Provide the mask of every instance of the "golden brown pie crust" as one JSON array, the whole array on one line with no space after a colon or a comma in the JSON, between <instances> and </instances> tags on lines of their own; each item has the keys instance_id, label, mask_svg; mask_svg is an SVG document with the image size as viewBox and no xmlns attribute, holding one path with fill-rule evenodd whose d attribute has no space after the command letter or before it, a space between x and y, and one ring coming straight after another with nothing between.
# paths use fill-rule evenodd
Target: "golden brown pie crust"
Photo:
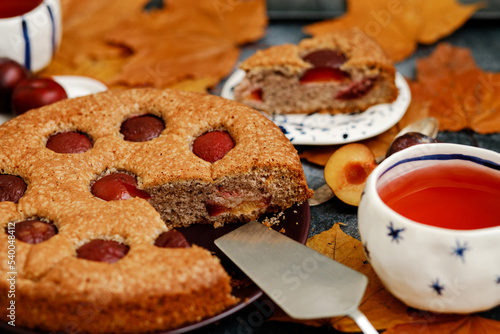
<instances>
[{"instance_id":1,"label":"golden brown pie crust","mask_svg":"<svg viewBox=\"0 0 500 334\"><path fill-rule=\"evenodd\" d=\"M395 70L392 62L377 43L358 29L347 29L331 33L327 33L310 38L303 39L298 45L290 44L284 44L270 47L263 50L259 50L253 55L240 64L240 68L246 71L256 70L260 68L270 68L280 66L285 66L297 72L301 72L306 69L313 66L300 57L315 50L328 48L342 51L348 60L343 66L369 66L376 65L388 71L394 72Z\"/></svg>"},{"instance_id":2,"label":"golden brown pie crust","mask_svg":"<svg viewBox=\"0 0 500 334\"><path fill-rule=\"evenodd\" d=\"M376 42L357 28L353 28L320 35L310 38L303 39L298 45L288 44L273 46L263 50L259 50L240 64L240 68L246 72L246 77L234 90L235 99L252 107L271 114L284 114L324 112L333 114L359 112L375 104L392 102L397 98L398 92L394 82L396 70L392 62ZM337 101L332 96L330 107L314 105L315 96L327 96L329 83L317 85L326 85L324 91L313 93L304 93L308 90L299 83L300 77L313 66L301 58L311 52L322 49L331 49L340 51L346 58L346 62L341 65L339 69L349 73L358 79L364 77L378 77L377 82L367 98L354 99L350 101ZM247 91L262 88L263 101L255 100ZM269 96L281 96L282 98L272 102L266 101ZM301 97L302 101L293 101ZM287 90L292 93L287 94Z\"/></svg>"},{"instance_id":3,"label":"golden brown pie crust","mask_svg":"<svg viewBox=\"0 0 500 334\"><path fill-rule=\"evenodd\" d=\"M293 146L273 123L256 111L238 103L209 95L171 90L134 89L118 90L67 100L26 113L0 126L0 174L11 174L21 176L29 187L18 203L0 202L0 226L6 228L9 223L37 217L53 222L58 227L58 234L48 240L35 245L16 241L16 326L58 331L104 333L143 332L172 328L219 313L237 301L231 294L230 278L213 254L197 246L185 249L160 248L153 245L157 236L170 228L147 200L138 198L107 202L91 195L89 184L103 173L122 170L135 174L140 188L148 189L167 184L195 181L210 184L222 179L249 173L255 175L258 170L278 170L295 178L296 186L292 202L303 202L313 194L306 184L299 158ZM193 140L202 133L221 127L231 134L237 144L224 158L212 164L198 158L189 150ZM127 142L120 133L120 124L131 115L154 114L165 120L166 128L159 137L147 142ZM131 248L124 258L112 264L91 261L77 258L75 249L91 239L108 239L122 242ZM49 136L62 131L82 131L91 136L94 146L89 151L79 154L58 154L44 147ZM0 283L0 308L8 307L8 272L12 272L7 263L7 233L0 233L2 279ZM215 221L204 221L217 225Z\"/></svg>"}]
</instances>

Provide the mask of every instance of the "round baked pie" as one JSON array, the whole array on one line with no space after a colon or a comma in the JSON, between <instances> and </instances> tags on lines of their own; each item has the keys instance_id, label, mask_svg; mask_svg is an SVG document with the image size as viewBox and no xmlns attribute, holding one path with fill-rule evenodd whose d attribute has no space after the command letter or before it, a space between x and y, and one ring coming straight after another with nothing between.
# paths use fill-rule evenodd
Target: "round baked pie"
<instances>
[{"instance_id":1,"label":"round baked pie","mask_svg":"<svg viewBox=\"0 0 500 334\"><path fill-rule=\"evenodd\" d=\"M307 200L313 194L307 185L297 152L278 127L259 113L239 103L208 95L170 90L133 89L111 91L84 97L66 100L26 113L0 126L0 224L6 233L0 233L1 257L0 305L4 310L15 304L15 326L63 332L143 332L173 328L219 313L237 301L231 294L230 278L216 257L203 248L189 244L182 238L182 227L197 223L212 224L217 227L230 222L253 220L267 212L280 211ZM5 322L12 321L8 313L3 312ZM10 277L15 277L15 289L11 284Z\"/></svg>"}]
</instances>

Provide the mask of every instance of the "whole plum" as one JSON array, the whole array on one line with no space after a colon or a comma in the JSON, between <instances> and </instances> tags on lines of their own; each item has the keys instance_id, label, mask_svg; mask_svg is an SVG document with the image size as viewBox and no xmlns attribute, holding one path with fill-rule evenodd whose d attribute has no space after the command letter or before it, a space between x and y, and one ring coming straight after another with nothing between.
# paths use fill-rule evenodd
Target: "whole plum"
<instances>
[{"instance_id":1,"label":"whole plum","mask_svg":"<svg viewBox=\"0 0 500 334\"><path fill-rule=\"evenodd\" d=\"M12 94L12 110L18 115L22 114L28 110L37 108L65 99L68 97L64 88L57 82L51 78L29 78L22 81L17 85Z\"/></svg>"},{"instance_id":2,"label":"whole plum","mask_svg":"<svg viewBox=\"0 0 500 334\"><path fill-rule=\"evenodd\" d=\"M0 111L7 111L11 110L11 101L13 92L15 88L19 83L25 79L29 78L30 74L28 70L24 66L20 64L15 61L5 57L0 57Z\"/></svg>"},{"instance_id":3,"label":"whole plum","mask_svg":"<svg viewBox=\"0 0 500 334\"><path fill-rule=\"evenodd\" d=\"M409 132L398 137L392 142L387 151L386 156L387 157L397 152L414 145L430 143L435 143L439 141L431 137L421 133L415 132Z\"/></svg>"}]
</instances>

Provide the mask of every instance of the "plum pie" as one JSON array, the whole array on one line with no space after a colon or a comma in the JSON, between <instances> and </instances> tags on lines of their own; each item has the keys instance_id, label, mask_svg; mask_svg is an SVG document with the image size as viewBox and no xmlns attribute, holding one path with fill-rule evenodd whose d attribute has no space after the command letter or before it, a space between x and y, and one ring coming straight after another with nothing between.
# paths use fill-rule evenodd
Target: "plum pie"
<instances>
[{"instance_id":1,"label":"plum pie","mask_svg":"<svg viewBox=\"0 0 500 334\"><path fill-rule=\"evenodd\" d=\"M2 279L0 283L0 305L4 310L14 302L17 326L47 331L107 333L147 332L174 328L219 313L238 301L231 293L230 277L213 254L194 244L190 245L182 235L182 228L191 224L209 224L219 227L226 223L251 221L267 212L280 211L307 200L313 193L307 186L300 160L295 149L279 128L257 111L236 102L205 94L143 88L111 91L63 101L28 112L0 126L0 224L5 230L0 234ZM15 274L15 296L9 297L9 276ZM9 257L8 246L15 244L15 256ZM3 321L10 321L3 311Z\"/></svg>"}]
</instances>

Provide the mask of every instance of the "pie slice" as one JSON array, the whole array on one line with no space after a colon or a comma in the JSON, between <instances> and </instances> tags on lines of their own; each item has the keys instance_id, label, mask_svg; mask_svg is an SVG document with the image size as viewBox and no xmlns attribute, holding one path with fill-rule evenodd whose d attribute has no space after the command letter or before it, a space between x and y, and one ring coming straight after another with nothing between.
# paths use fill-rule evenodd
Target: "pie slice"
<instances>
[{"instance_id":1,"label":"pie slice","mask_svg":"<svg viewBox=\"0 0 500 334\"><path fill-rule=\"evenodd\" d=\"M395 84L395 69L392 62L377 43L358 29L349 29L302 40L298 45L286 44L272 47L258 52L243 62L240 67L246 72L246 76L234 89L235 99L259 110L272 114L308 114L316 112L339 113L355 113L363 111L373 105L393 102L399 93Z\"/></svg>"}]
</instances>

